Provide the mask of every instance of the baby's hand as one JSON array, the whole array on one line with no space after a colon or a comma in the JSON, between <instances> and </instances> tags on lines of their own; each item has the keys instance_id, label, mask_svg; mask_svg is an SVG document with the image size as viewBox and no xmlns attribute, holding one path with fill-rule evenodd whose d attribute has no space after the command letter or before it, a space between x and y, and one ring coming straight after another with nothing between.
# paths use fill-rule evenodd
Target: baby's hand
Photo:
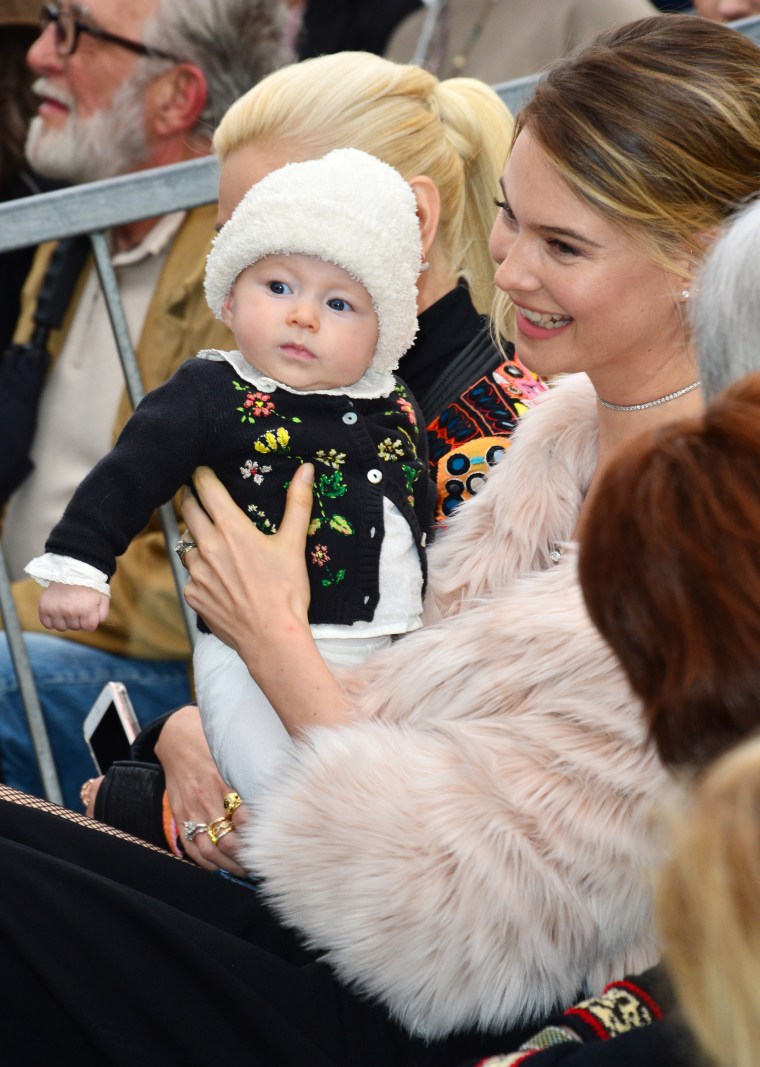
<instances>
[{"instance_id":1,"label":"baby's hand","mask_svg":"<svg viewBox=\"0 0 760 1067\"><path fill-rule=\"evenodd\" d=\"M51 582L42 594L39 605L39 615L41 623L48 629L54 629L62 632L66 630L81 630L92 632L106 619L109 608L109 597L95 590L82 586Z\"/></svg>"}]
</instances>

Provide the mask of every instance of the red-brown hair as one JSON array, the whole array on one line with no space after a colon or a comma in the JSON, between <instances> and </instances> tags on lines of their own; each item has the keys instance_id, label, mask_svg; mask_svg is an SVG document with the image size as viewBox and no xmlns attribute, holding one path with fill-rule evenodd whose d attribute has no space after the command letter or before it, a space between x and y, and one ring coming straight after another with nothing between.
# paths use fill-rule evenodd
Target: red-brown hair
<instances>
[{"instance_id":1,"label":"red-brown hair","mask_svg":"<svg viewBox=\"0 0 760 1067\"><path fill-rule=\"evenodd\" d=\"M651 734L664 761L672 765L702 766L760 727L760 373L751 375L722 394L699 419L674 424L639 439L611 463L589 508L580 555L580 579L591 618L620 660L635 692L642 698Z\"/></svg>"}]
</instances>

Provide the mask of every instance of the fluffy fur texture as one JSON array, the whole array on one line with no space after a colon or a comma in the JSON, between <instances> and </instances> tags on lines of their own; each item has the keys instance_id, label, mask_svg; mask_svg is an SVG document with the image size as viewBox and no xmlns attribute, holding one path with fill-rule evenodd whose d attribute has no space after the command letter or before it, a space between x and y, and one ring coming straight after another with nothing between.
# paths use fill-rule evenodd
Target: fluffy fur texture
<instances>
[{"instance_id":1,"label":"fluffy fur texture","mask_svg":"<svg viewBox=\"0 0 760 1067\"><path fill-rule=\"evenodd\" d=\"M649 811L671 781L646 740L639 706L616 663L587 618L577 579L575 547L566 543L559 565L547 556L556 543L569 541L597 458L594 392L583 375L557 385L524 419L509 451L478 496L465 504L430 553L431 622L344 679L359 721L347 728L314 730L261 803L244 833L246 863L264 876L264 890L280 915L323 951L340 979L382 1000L408 1030L435 1038L464 1027L506 1028L527 1020L653 962L659 953L650 922L650 876L657 849Z\"/></svg>"},{"instance_id":2,"label":"fluffy fur texture","mask_svg":"<svg viewBox=\"0 0 760 1067\"><path fill-rule=\"evenodd\" d=\"M297 253L315 256L340 266L363 285L370 294L378 317L379 337L371 367L380 372L394 371L417 333L416 282L423 258L415 194L397 171L379 159L356 149L337 149L318 160L289 164L271 173L250 189L216 238L207 262L205 287L209 306L217 317L238 275L248 266L269 254Z\"/></svg>"}]
</instances>

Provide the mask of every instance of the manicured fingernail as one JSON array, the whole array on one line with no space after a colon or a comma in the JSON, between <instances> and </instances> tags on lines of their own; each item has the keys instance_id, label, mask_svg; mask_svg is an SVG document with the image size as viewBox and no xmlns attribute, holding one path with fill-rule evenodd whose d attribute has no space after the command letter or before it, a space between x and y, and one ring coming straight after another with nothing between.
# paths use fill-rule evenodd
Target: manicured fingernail
<instances>
[{"instance_id":1,"label":"manicured fingernail","mask_svg":"<svg viewBox=\"0 0 760 1067\"><path fill-rule=\"evenodd\" d=\"M304 483L309 484L313 483L314 475L314 468L312 464L308 463L304 463L301 467L301 477Z\"/></svg>"}]
</instances>

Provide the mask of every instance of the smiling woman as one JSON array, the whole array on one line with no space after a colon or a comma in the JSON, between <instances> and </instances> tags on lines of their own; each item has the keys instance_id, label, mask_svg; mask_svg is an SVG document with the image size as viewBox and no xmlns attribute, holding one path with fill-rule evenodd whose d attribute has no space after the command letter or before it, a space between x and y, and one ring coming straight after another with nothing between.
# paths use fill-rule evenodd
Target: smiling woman
<instances>
[{"instance_id":1,"label":"smiling woman","mask_svg":"<svg viewBox=\"0 0 760 1067\"><path fill-rule=\"evenodd\" d=\"M722 61L707 60L716 27L678 15L631 24L598 36L594 46L554 66L516 120L512 150L502 178L503 201L491 237L502 314L509 302L515 306L517 352L530 368L544 375L583 369L593 381L599 406L600 452L594 483L613 449L644 424L694 410L699 385L686 318L692 279L712 235L729 213L757 191L759 140L739 102L756 105L758 48L729 31ZM690 74L702 65L705 72L699 83ZM654 41L669 39L670 55ZM644 58L651 48L651 71Z\"/></svg>"},{"instance_id":2,"label":"smiling woman","mask_svg":"<svg viewBox=\"0 0 760 1067\"><path fill-rule=\"evenodd\" d=\"M684 330L683 291L690 273L689 256L685 248L677 271L665 268L642 248L642 244L577 195L549 158L529 125L517 136L501 182L505 197L492 233L491 252L499 265L494 279L516 307L516 346L521 359L536 372L546 376L584 369L592 378L599 394L614 403L639 403L681 387L696 377Z\"/></svg>"}]
</instances>

